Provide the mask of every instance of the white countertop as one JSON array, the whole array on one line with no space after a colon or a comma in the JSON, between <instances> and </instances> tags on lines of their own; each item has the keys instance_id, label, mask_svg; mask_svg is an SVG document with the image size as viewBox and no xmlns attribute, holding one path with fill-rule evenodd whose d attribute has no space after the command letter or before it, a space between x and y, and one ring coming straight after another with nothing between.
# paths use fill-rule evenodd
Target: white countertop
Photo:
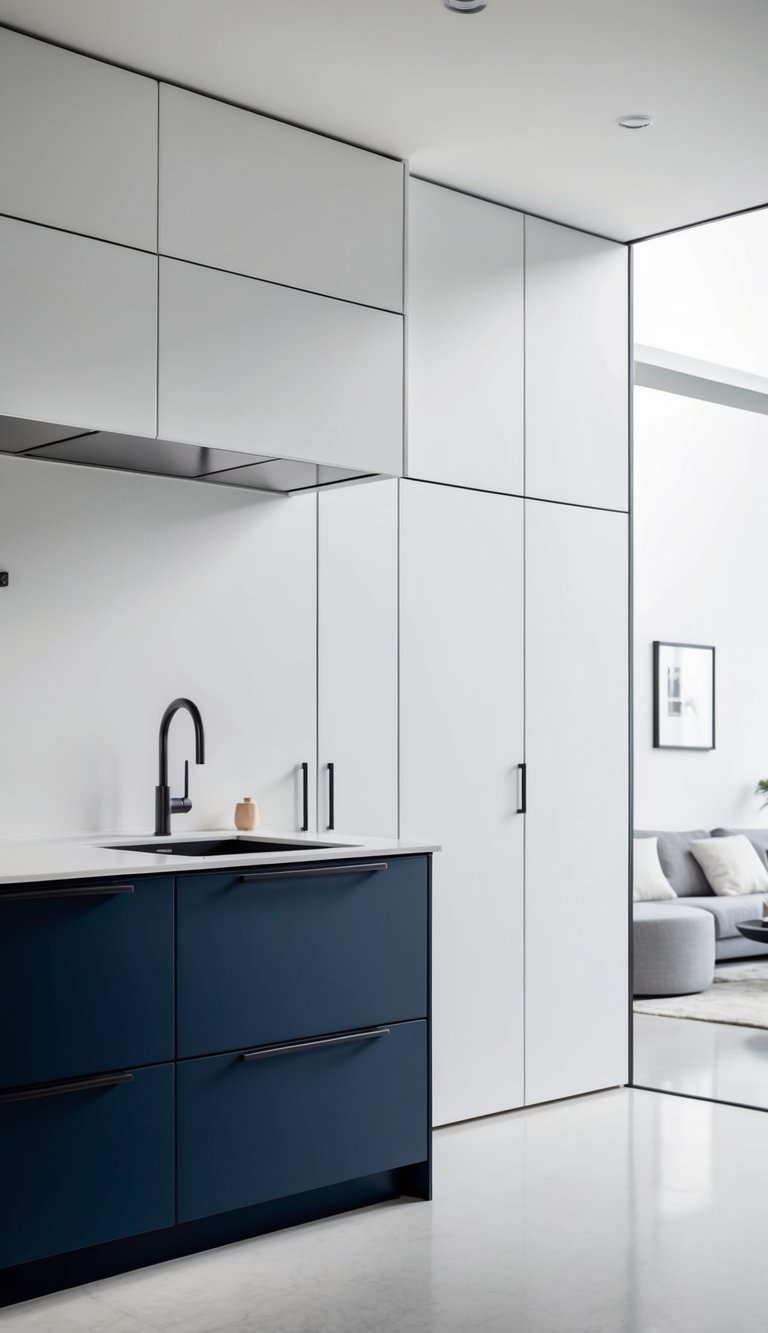
<instances>
[{"instance_id":1,"label":"white countertop","mask_svg":"<svg viewBox=\"0 0 768 1333\"><path fill-rule=\"evenodd\" d=\"M231 856L200 857L111 850L108 843L145 844L154 840L153 835L86 835L53 839L0 841L0 885L40 881L154 874L176 874L183 871L293 863L315 863L319 861L430 853L440 850L436 845L369 838L332 838L299 833L283 833L261 830L257 833L243 834L231 828L188 833L176 831L171 837L162 840L164 844L230 837L246 840L256 846L252 857L241 850ZM305 849L269 852L257 850L273 841L307 845Z\"/></svg>"}]
</instances>

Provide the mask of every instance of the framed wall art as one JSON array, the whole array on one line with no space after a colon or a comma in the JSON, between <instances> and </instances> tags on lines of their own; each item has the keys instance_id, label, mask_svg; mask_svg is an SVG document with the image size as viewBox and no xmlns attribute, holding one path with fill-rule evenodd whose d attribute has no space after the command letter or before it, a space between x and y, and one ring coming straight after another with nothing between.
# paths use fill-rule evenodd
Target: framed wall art
<instances>
[{"instance_id":1,"label":"framed wall art","mask_svg":"<svg viewBox=\"0 0 768 1333\"><path fill-rule=\"evenodd\" d=\"M653 748L705 750L715 750L715 650L713 646L655 641L653 645Z\"/></svg>"}]
</instances>

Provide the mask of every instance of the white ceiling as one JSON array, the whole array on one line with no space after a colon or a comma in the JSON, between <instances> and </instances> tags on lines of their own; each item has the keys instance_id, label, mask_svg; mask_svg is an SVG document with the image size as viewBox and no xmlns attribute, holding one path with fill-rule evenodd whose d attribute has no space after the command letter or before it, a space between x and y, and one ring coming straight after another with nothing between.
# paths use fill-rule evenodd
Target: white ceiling
<instances>
[{"instance_id":1,"label":"white ceiling","mask_svg":"<svg viewBox=\"0 0 768 1333\"><path fill-rule=\"evenodd\" d=\"M451 14L439 0L0 0L0 22L409 160L412 172L624 241L768 201L765 131L768 108L768 2L752 0L489 0L487 11L476 15ZM622 131L614 125L618 115L649 112L657 123L648 131Z\"/></svg>"}]
</instances>

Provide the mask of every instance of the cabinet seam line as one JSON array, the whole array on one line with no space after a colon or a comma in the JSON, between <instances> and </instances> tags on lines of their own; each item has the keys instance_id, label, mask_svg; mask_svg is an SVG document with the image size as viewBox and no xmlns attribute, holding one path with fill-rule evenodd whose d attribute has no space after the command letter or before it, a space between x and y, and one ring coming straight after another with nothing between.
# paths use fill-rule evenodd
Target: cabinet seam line
<instances>
[{"instance_id":1,"label":"cabinet seam line","mask_svg":"<svg viewBox=\"0 0 768 1333\"><path fill-rule=\"evenodd\" d=\"M157 250L77 230L73 228L49 223L40 220L2 211L0 211L0 218L56 232L62 234L77 237L106 245L131 251L138 254L143 254L153 257L157 257Z\"/></svg>"},{"instance_id":2,"label":"cabinet seam line","mask_svg":"<svg viewBox=\"0 0 768 1333\"><path fill-rule=\"evenodd\" d=\"M403 312L388 307L306 287L251 273L241 271L174 254L169 254L158 250L159 257L178 263L200 268L207 271L231 276L245 280L314 296L320 299L387 314L403 319Z\"/></svg>"}]
</instances>

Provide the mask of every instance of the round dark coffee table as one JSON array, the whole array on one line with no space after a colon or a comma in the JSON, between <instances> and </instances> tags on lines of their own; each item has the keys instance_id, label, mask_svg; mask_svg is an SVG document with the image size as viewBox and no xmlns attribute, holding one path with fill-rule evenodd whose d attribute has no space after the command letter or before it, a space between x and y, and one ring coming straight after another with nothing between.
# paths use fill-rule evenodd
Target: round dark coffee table
<instances>
[{"instance_id":1,"label":"round dark coffee table","mask_svg":"<svg viewBox=\"0 0 768 1333\"><path fill-rule=\"evenodd\" d=\"M762 943L768 944L768 922L756 919L754 920L748 920L738 925L738 929L741 934L747 938Z\"/></svg>"}]
</instances>

